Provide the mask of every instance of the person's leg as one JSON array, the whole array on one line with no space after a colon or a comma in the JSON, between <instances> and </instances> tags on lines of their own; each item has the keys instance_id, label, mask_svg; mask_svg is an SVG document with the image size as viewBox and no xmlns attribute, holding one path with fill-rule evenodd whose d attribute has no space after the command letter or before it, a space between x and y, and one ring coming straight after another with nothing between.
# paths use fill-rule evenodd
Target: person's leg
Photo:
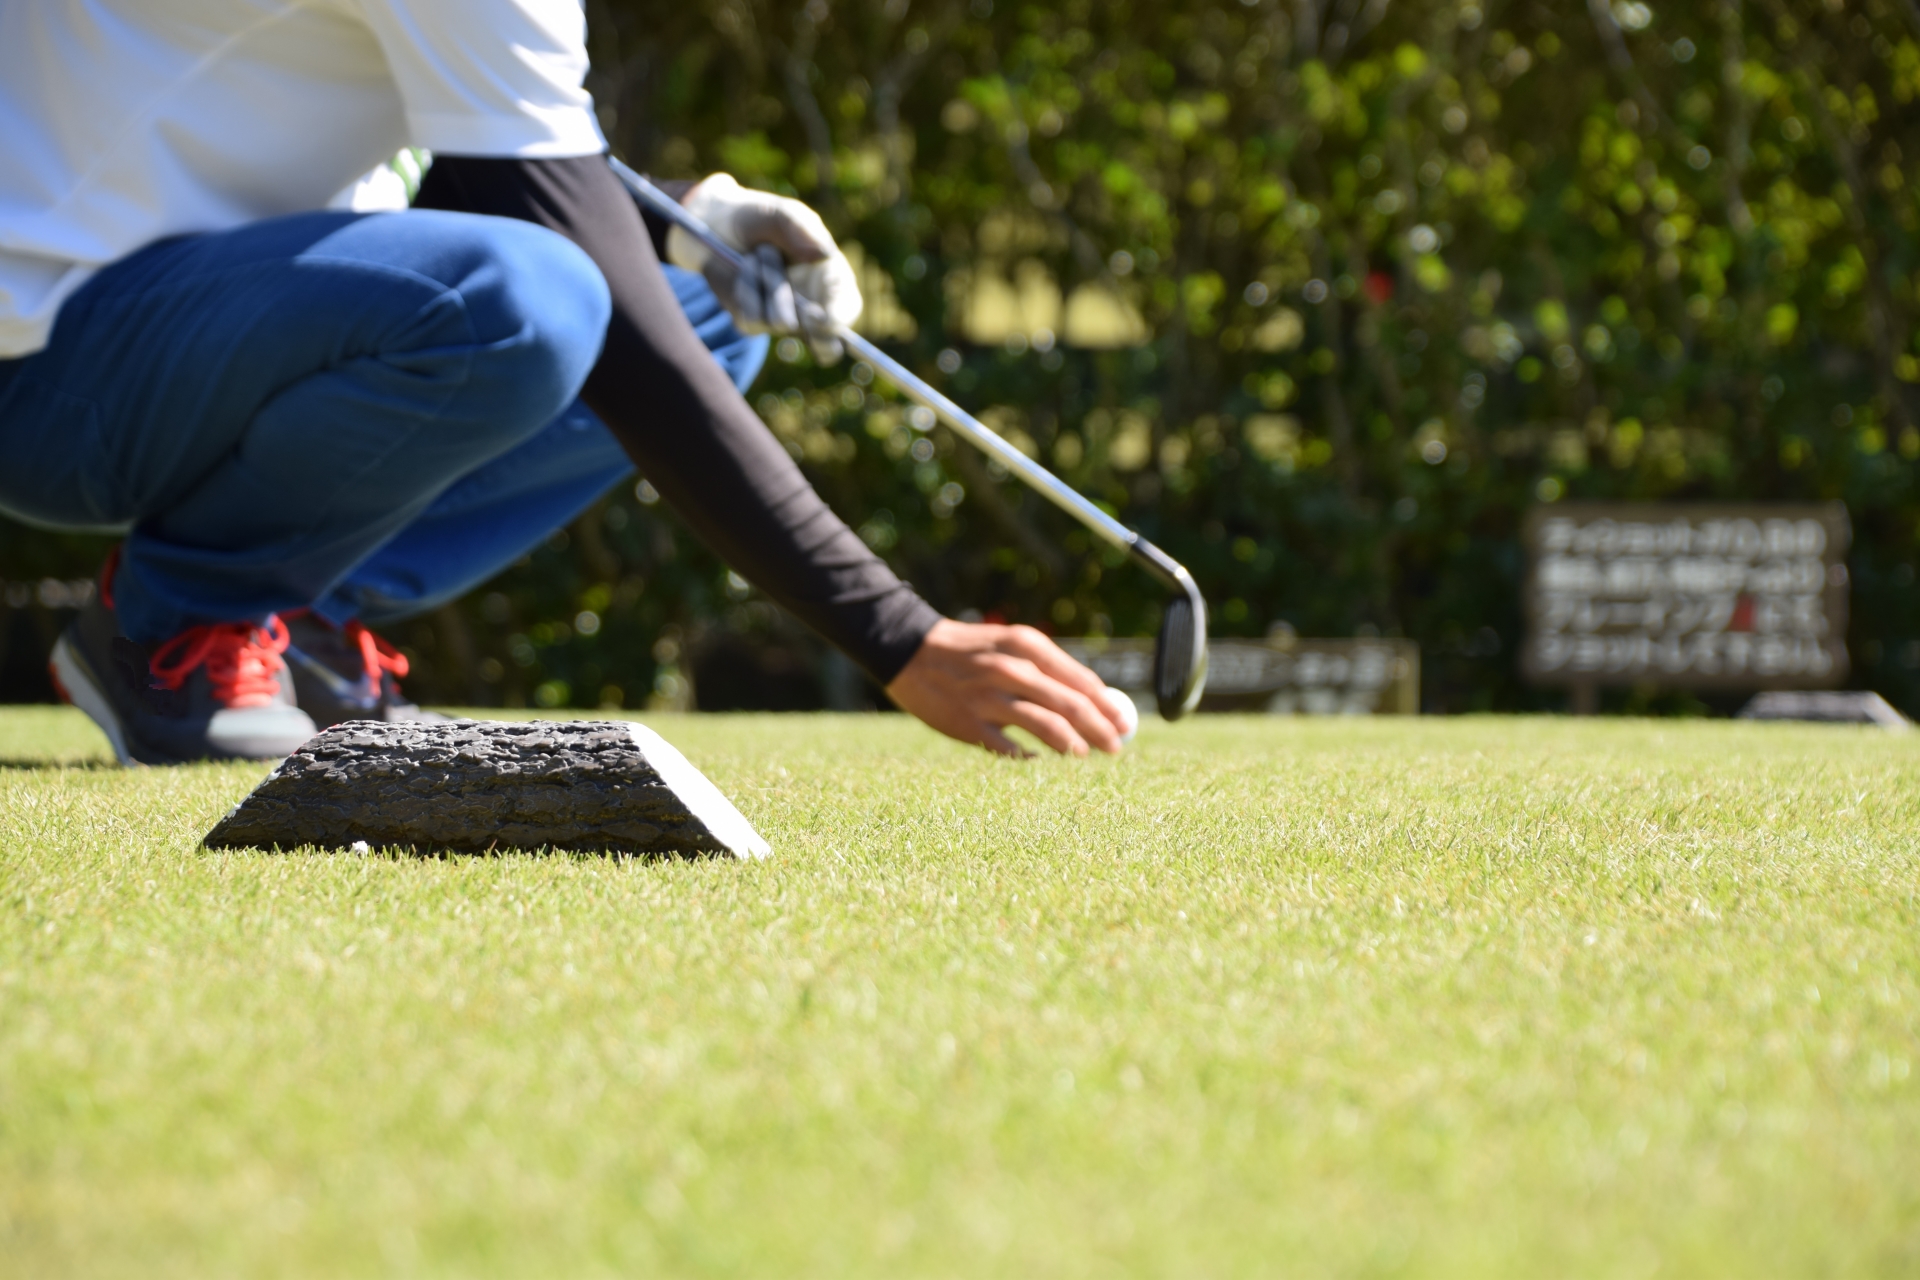
<instances>
[{"instance_id":1,"label":"person's leg","mask_svg":"<svg viewBox=\"0 0 1920 1280\"><path fill-rule=\"evenodd\" d=\"M256 618L309 604L427 507L450 483L533 436L573 399L597 355L610 309L604 282L585 254L557 235L529 224L435 211L389 215L306 214L155 245L102 272L63 307L49 348L20 362L0 392L0 509L46 525L132 525L115 584L122 627L134 641L155 644L198 624Z\"/></svg>"},{"instance_id":2,"label":"person's leg","mask_svg":"<svg viewBox=\"0 0 1920 1280\"><path fill-rule=\"evenodd\" d=\"M583 404L575 402L536 436L458 480L411 523L359 565L315 609L336 626L358 619L370 625L386 624L436 608L497 575L632 474L634 467L608 430ZM744 393L760 372L768 353L768 338L742 334L701 276L668 266L666 271L683 310L716 359Z\"/></svg>"},{"instance_id":3,"label":"person's leg","mask_svg":"<svg viewBox=\"0 0 1920 1280\"><path fill-rule=\"evenodd\" d=\"M0 511L52 526L131 526L111 599L64 636L55 664L124 758L165 759L205 754L273 754L237 730L220 738L220 716L278 698L275 613L308 604L429 504L451 482L537 433L575 394L597 355L609 309L604 281L583 253L554 234L526 224L442 212L380 216L304 215L157 245L105 270L65 305L47 350L0 367Z\"/></svg>"}]
</instances>

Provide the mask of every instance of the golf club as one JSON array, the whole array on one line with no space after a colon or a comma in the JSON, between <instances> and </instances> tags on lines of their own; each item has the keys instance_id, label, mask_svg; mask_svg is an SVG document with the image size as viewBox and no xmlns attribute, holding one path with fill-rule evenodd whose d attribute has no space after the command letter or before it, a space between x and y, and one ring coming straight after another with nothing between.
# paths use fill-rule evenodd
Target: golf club
<instances>
[{"instance_id":1,"label":"golf club","mask_svg":"<svg viewBox=\"0 0 1920 1280\"><path fill-rule=\"evenodd\" d=\"M906 395L1102 539L1127 554L1173 593L1165 608L1156 647L1153 678L1157 707L1164 720L1177 720L1196 707L1204 691L1208 667L1206 603L1187 569L1153 544L1126 527L849 327L832 322L808 299L795 297L808 328L829 331L849 350L877 370ZM659 216L681 228L740 273L755 274L759 264L720 239L711 228L644 177L614 157L608 157L613 170L637 200Z\"/></svg>"}]
</instances>

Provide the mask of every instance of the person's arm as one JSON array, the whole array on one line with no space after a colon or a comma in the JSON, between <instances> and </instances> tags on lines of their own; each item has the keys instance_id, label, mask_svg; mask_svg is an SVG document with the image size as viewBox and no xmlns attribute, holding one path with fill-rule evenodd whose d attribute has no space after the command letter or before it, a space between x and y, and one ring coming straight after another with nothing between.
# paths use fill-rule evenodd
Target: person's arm
<instances>
[{"instance_id":1,"label":"person's arm","mask_svg":"<svg viewBox=\"0 0 1920 1280\"><path fill-rule=\"evenodd\" d=\"M947 734L1005 753L1018 750L1000 729L1016 724L1060 751L1118 750L1120 726L1099 697L1099 680L1031 629L965 625L942 619L832 512L701 344L684 317L658 263L655 238L602 156L544 159L473 158L441 154L423 182L416 206L520 218L549 227L579 244L602 270L612 293L613 315L602 354L582 394L661 494L702 539L737 571L855 660L906 709Z\"/></svg>"},{"instance_id":2,"label":"person's arm","mask_svg":"<svg viewBox=\"0 0 1920 1280\"><path fill-rule=\"evenodd\" d=\"M654 254L654 244L633 202L601 156L548 160L488 159L438 156L423 184L415 206L515 217L551 227L584 248L607 278L615 305L603 352L581 396L604 421L662 496L728 564L854 659L882 685L893 681L940 617L831 511L714 361L685 320Z\"/></svg>"},{"instance_id":3,"label":"person's arm","mask_svg":"<svg viewBox=\"0 0 1920 1280\"><path fill-rule=\"evenodd\" d=\"M640 212L657 260L664 262L669 260L667 245L672 224L647 209L636 200L635 205ZM697 184L691 180L652 179L656 188L683 204L687 195Z\"/></svg>"},{"instance_id":4,"label":"person's arm","mask_svg":"<svg viewBox=\"0 0 1920 1280\"><path fill-rule=\"evenodd\" d=\"M531 220L569 237L593 258L610 286L615 310L603 351L583 394L653 483L700 535L738 570L863 665L901 704L948 733L999 750L1013 749L997 726L1020 724L1059 750L1117 749L1115 727L1088 701L1099 681L1061 653L1041 664L1013 656L984 690L975 678L1001 655L998 646L1058 648L1017 628L972 628L942 619L832 514L719 369L688 325L658 265L663 250L606 162L606 145L584 84L588 63L585 14L579 0L357 0L343 8L358 15L381 48L406 117L409 142L437 155L419 198L423 206ZM1064 684L1041 668L1069 667Z\"/></svg>"}]
</instances>

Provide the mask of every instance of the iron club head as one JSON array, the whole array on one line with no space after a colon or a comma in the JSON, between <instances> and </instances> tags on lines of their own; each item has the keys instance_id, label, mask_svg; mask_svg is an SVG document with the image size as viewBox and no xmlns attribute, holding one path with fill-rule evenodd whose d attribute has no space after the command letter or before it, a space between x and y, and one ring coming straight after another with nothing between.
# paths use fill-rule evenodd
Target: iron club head
<instances>
[{"instance_id":1,"label":"iron club head","mask_svg":"<svg viewBox=\"0 0 1920 1280\"><path fill-rule=\"evenodd\" d=\"M1197 707L1205 688L1208 666L1205 602L1198 592L1189 587L1189 591L1171 599L1166 606L1157 641L1154 664L1154 687L1159 713L1168 721L1177 720Z\"/></svg>"},{"instance_id":2,"label":"iron club head","mask_svg":"<svg viewBox=\"0 0 1920 1280\"><path fill-rule=\"evenodd\" d=\"M1180 719L1198 706L1206 685L1208 666L1206 602L1186 569L1143 538L1136 538L1130 550L1138 561L1173 591L1165 608L1156 646L1153 673L1154 691L1159 712L1168 722Z\"/></svg>"}]
</instances>

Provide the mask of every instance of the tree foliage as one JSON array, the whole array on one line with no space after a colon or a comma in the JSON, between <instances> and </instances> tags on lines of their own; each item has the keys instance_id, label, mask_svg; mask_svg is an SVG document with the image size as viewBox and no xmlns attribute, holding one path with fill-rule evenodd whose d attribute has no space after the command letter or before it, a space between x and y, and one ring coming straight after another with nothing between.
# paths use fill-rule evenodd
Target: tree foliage
<instances>
[{"instance_id":1,"label":"tree foliage","mask_svg":"<svg viewBox=\"0 0 1920 1280\"><path fill-rule=\"evenodd\" d=\"M697 5L593 0L594 90L615 149L655 174L692 177L717 168L813 202L864 264L875 331L913 364L1195 569L1224 633L1401 634L1420 640L1434 710L1552 705L1517 680L1519 523L1530 505L1564 499L1846 500L1856 525L1854 655L1860 680L1920 710L1920 615L1911 590L1920 534L1916 202L1907 159L1920 89L1920 8L1910 0L1703 0L1699 3L1281 0L723 0ZM653 505L621 491L489 592L404 636L422 656L433 696L584 703L673 693L703 652L702 703L846 701L855 693L820 653ZM916 434L900 401L858 367L817 368L791 343L753 391L754 402L841 513L939 605L1074 631L1144 632L1156 623L1157 592L943 433ZM1643 692L1630 705L1676 706Z\"/></svg>"}]
</instances>

